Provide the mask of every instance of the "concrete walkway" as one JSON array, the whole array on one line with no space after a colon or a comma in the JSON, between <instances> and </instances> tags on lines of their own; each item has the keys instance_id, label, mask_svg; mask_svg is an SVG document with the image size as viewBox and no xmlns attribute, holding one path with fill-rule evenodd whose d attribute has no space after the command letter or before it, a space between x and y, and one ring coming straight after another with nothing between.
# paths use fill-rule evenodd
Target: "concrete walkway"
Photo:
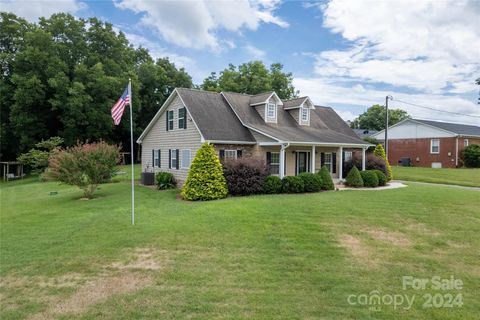
<instances>
[{"instance_id":1,"label":"concrete walkway","mask_svg":"<svg viewBox=\"0 0 480 320\"><path fill-rule=\"evenodd\" d=\"M348 190L361 190L365 191L366 190L371 191L375 191L393 189L394 189L406 187L408 186L399 181L391 181L385 186L378 187L374 188L353 188L347 187L343 184L339 184L335 186L339 191Z\"/></svg>"},{"instance_id":2,"label":"concrete walkway","mask_svg":"<svg viewBox=\"0 0 480 320\"><path fill-rule=\"evenodd\" d=\"M431 183L425 182L411 181L395 180L395 182L398 182L404 184L416 184L421 185L436 186L449 187L462 189L469 190L480 191L480 187L476 187L462 186L449 184Z\"/></svg>"}]
</instances>

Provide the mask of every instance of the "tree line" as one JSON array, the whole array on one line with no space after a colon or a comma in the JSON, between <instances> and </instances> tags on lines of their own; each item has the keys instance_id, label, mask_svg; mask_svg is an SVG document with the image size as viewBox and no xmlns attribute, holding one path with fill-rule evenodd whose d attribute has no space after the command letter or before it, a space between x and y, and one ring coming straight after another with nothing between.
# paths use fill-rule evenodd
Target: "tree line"
<instances>
[{"instance_id":1,"label":"tree line","mask_svg":"<svg viewBox=\"0 0 480 320\"><path fill-rule=\"evenodd\" d=\"M138 137L160 107L176 87L195 88L214 91L231 91L253 94L274 89L283 98L291 98L297 94L292 84L292 74L283 72L282 64L272 64L269 68L259 61L248 62L237 67L231 65L217 76L214 72L199 85L194 85L191 77L183 68L179 68L167 58L153 59L147 49L141 47L135 48L127 39L124 33L116 31L112 24L94 18L84 19L63 13L55 14L48 18L40 18L37 23L31 23L11 13L0 12L0 155L2 159L14 160L19 154L29 150L41 141L53 136L61 136L66 146L72 146L78 141L93 141L104 140L111 143L121 143L127 147L129 143L129 122L126 116L118 127L114 125L110 115L110 110L125 88L130 77L132 81L134 135Z\"/></svg>"}]
</instances>

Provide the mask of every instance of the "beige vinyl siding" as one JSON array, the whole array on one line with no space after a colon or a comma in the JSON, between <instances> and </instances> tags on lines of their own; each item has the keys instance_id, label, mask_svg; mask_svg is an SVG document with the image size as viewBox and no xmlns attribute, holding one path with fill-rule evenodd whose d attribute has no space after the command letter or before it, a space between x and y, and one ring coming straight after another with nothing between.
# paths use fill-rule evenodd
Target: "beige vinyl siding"
<instances>
[{"instance_id":1,"label":"beige vinyl siding","mask_svg":"<svg viewBox=\"0 0 480 320\"><path fill-rule=\"evenodd\" d=\"M181 168L182 158L182 149L190 149L190 158L192 162L197 150L201 147L201 135L197 129L193 121L191 121L191 117L187 109L187 129L178 129L178 109L185 107L177 95L171 102L144 138L142 142L142 169L144 171L148 163L151 170L152 166L152 149L156 150L161 149L161 168L155 168L155 171L165 171L173 173L176 179L181 183L185 180L188 174L188 169ZM169 169L169 156L168 149L179 149L179 169ZM174 130L166 131L166 111L174 110Z\"/></svg>"}]
</instances>

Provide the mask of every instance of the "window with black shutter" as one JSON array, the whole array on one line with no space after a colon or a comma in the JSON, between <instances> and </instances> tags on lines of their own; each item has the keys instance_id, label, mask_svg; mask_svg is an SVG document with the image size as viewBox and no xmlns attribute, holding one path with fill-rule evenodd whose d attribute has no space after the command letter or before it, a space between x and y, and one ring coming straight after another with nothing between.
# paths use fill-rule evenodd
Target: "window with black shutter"
<instances>
[{"instance_id":1,"label":"window with black shutter","mask_svg":"<svg viewBox=\"0 0 480 320\"><path fill-rule=\"evenodd\" d=\"M242 150L237 150L237 158L242 158Z\"/></svg>"},{"instance_id":2,"label":"window with black shutter","mask_svg":"<svg viewBox=\"0 0 480 320\"><path fill-rule=\"evenodd\" d=\"M226 150L223 149L219 150L219 158L220 160L224 160L225 158L225 151Z\"/></svg>"},{"instance_id":3,"label":"window with black shutter","mask_svg":"<svg viewBox=\"0 0 480 320\"><path fill-rule=\"evenodd\" d=\"M161 165L161 150L159 149L157 150L158 154L158 166L160 169Z\"/></svg>"},{"instance_id":4,"label":"window with black shutter","mask_svg":"<svg viewBox=\"0 0 480 320\"><path fill-rule=\"evenodd\" d=\"M154 167L155 165L155 151L156 150L152 149L152 157L151 166Z\"/></svg>"},{"instance_id":5,"label":"window with black shutter","mask_svg":"<svg viewBox=\"0 0 480 320\"><path fill-rule=\"evenodd\" d=\"M168 153L169 155L168 168L171 169L172 167L171 165L172 161L172 151L170 148Z\"/></svg>"},{"instance_id":6,"label":"window with black shutter","mask_svg":"<svg viewBox=\"0 0 480 320\"><path fill-rule=\"evenodd\" d=\"M176 159L175 166L175 167L178 171L179 167L179 149L176 149L176 150L175 154L176 152L175 161Z\"/></svg>"},{"instance_id":7,"label":"window with black shutter","mask_svg":"<svg viewBox=\"0 0 480 320\"><path fill-rule=\"evenodd\" d=\"M337 169L336 154L337 153L332 153L332 173L336 173Z\"/></svg>"},{"instance_id":8,"label":"window with black shutter","mask_svg":"<svg viewBox=\"0 0 480 320\"><path fill-rule=\"evenodd\" d=\"M184 108L182 108L178 110L178 128L180 129L184 129L185 125L186 113L186 109Z\"/></svg>"},{"instance_id":9,"label":"window with black shutter","mask_svg":"<svg viewBox=\"0 0 480 320\"><path fill-rule=\"evenodd\" d=\"M167 121L166 125L167 127L167 131L173 130L174 128L174 110L169 110L171 111L167 111Z\"/></svg>"}]
</instances>

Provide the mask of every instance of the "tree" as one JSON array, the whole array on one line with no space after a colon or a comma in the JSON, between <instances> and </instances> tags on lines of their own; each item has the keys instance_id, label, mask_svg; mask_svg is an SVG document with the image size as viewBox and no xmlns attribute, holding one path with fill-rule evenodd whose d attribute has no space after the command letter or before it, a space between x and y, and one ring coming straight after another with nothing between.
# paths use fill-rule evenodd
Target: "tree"
<instances>
[{"instance_id":1,"label":"tree","mask_svg":"<svg viewBox=\"0 0 480 320\"><path fill-rule=\"evenodd\" d=\"M386 172L387 180L389 181L393 179L393 175L392 172L391 167L387 158L386 159L386 154L384 149L382 145L380 144L378 144L375 149L374 151L374 155L380 157L384 159L385 163Z\"/></svg>"},{"instance_id":2,"label":"tree","mask_svg":"<svg viewBox=\"0 0 480 320\"><path fill-rule=\"evenodd\" d=\"M287 73L283 72L283 65L279 63L272 64L269 69L260 61L251 61L237 66L231 64L218 75L214 71L204 80L201 86L203 90L219 92L224 91L251 94L256 94L269 91L275 91L281 99L288 99L298 96L298 91L296 91L292 84L293 77L292 73Z\"/></svg>"},{"instance_id":3,"label":"tree","mask_svg":"<svg viewBox=\"0 0 480 320\"><path fill-rule=\"evenodd\" d=\"M352 121L351 126L353 128L357 128L369 130L375 130L379 131L385 129L385 107L380 105L376 104L367 109L367 111L363 113L358 117ZM401 109L389 109L389 126L393 125L405 119L410 117L407 112Z\"/></svg>"},{"instance_id":4,"label":"tree","mask_svg":"<svg viewBox=\"0 0 480 320\"><path fill-rule=\"evenodd\" d=\"M35 148L30 149L27 153L24 153L19 156L17 160L25 165L29 166L35 171L40 173L44 171L48 166L48 162L50 157L53 153L55 148L62 144L64 140L59 137L53 137L47 140L43 140L40 142L35 144Z\"/></svg>"},{"instance_id":5,"label":"tree","mask_svg":"<svg viewBox=\"0 0 480 320\"><path fill-rule=\"evenodd\" d=\"M228 192L226 181L223 173L223 169L212 144L204 143L197 152L195 157L192 161L188 175L181 192L182 197L187 200L193 201L202 200L212 200L224 198L227 196Z\"/></svg>"},{"instance_id":6,"label":"tree","mask_svg":"<svg viewBox=\"0 0 480 320\"><path fill-rule=\"evenodd\" d=\"M105 142L101 141L97 143L76 144L76 146L65 149L56 149L49 160L49 176L63 183L77 186L83 190L85 198L89 199L93 198L94 193L99 184L109 181L116 170L116 166L120 159L120 148L115 145L110 145Z\"/></svg>"}]
</instances>

